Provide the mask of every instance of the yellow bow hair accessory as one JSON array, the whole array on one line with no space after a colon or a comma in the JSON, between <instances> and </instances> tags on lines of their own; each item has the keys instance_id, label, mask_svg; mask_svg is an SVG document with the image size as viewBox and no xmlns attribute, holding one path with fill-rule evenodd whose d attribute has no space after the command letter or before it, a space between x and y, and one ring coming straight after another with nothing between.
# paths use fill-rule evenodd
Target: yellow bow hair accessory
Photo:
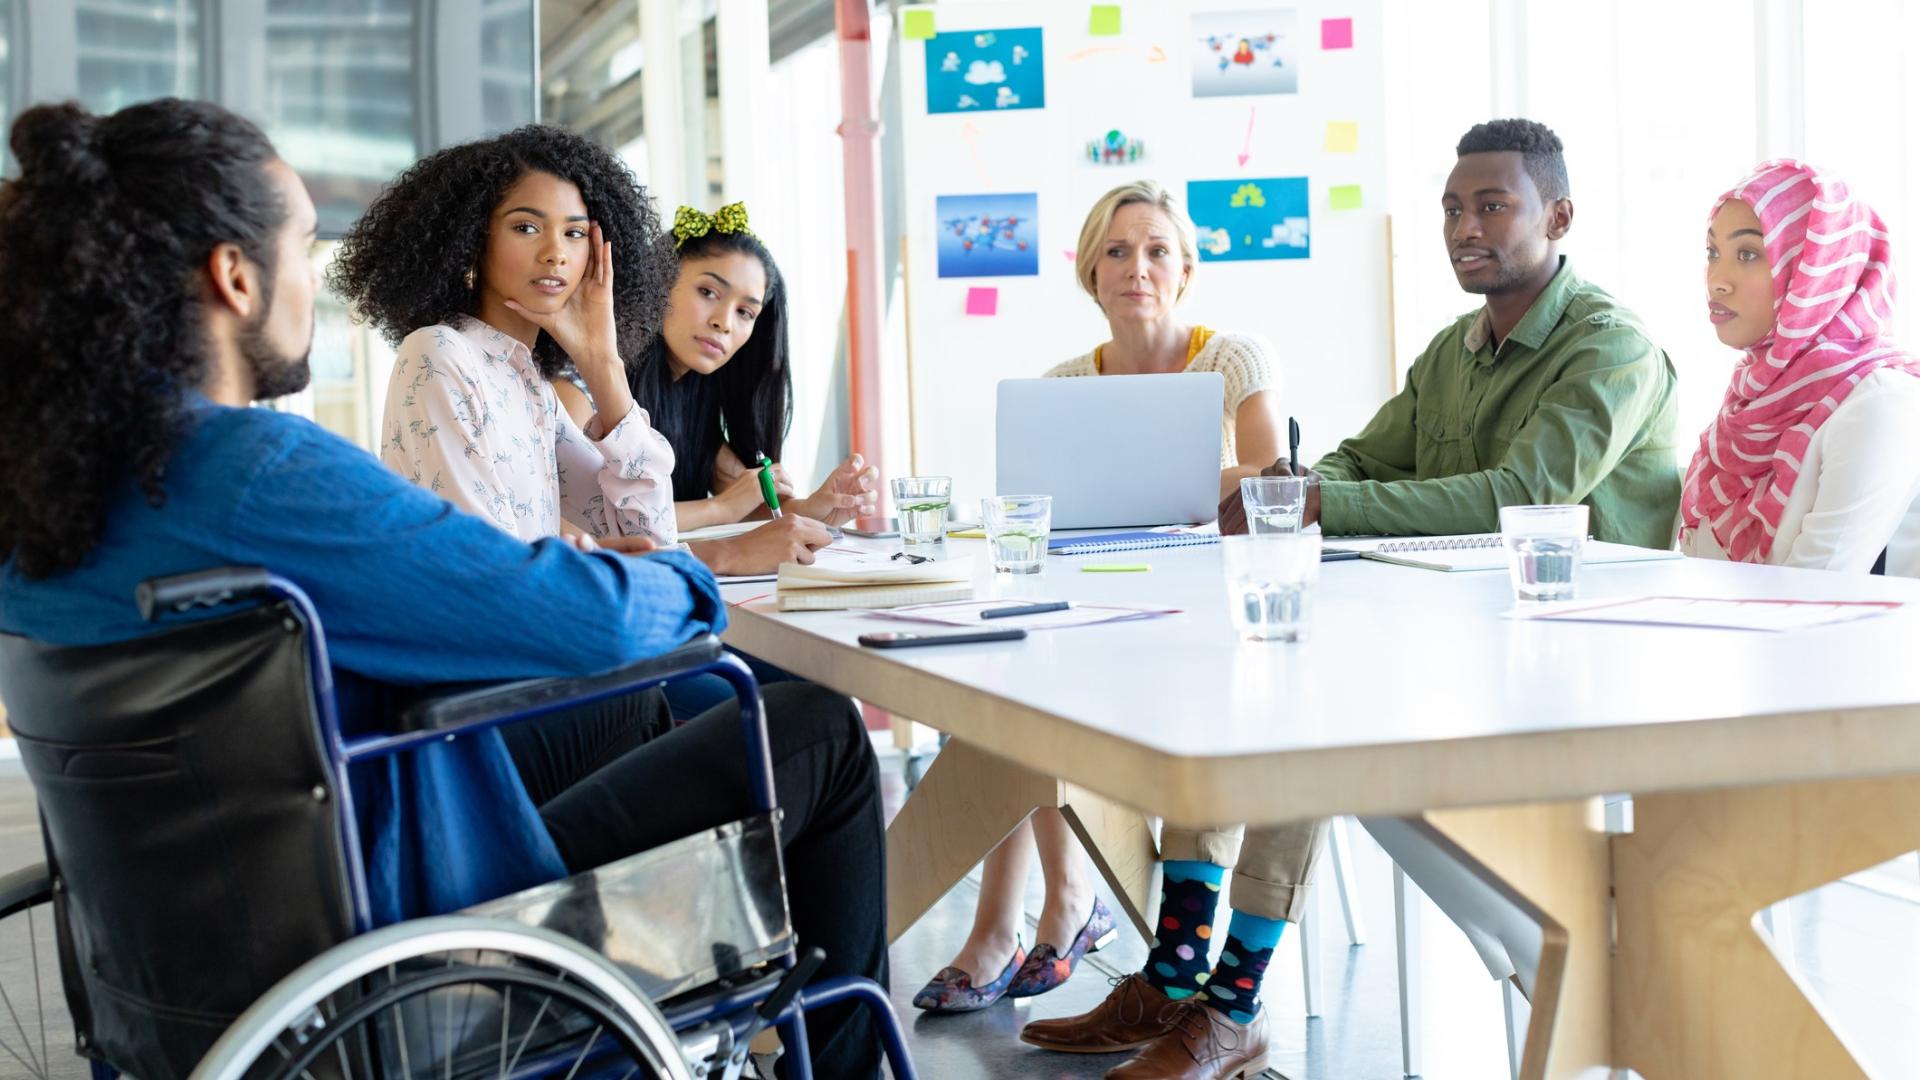
<instances>
[{"instance_id":1,"label":"yellow bow hair accessory","mask_svg":"<svg viewBox=\"0 0 1920 1080\"><path fill-rule=\"evenodd\" d=\"M710 231L726 234L740 233L749 236L753 235L748 226L748 213L742 201L721 207L711 215L683 204L676 211L672 232L676 239L676 247L682 246L689 240L704 236Z\"/></svg>"}]
</instances>

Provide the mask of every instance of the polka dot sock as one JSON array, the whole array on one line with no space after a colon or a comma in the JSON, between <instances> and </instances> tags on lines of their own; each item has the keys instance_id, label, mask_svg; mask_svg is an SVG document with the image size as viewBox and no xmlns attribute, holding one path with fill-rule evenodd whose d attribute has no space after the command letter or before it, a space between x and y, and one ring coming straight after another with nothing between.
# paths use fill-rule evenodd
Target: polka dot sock
<instances>
[{"instance_id":1,"label":"polka dot sock","mask_svg":"<svg viewBox=\"0 0 1920 1080\"><path fill-rule=\"evenodd\" d=\"M1229 924L1227 940L1218 962L1205 983L1205 999L1207 1004L1239 1024L1251 1023L1258 1011L1260 986L1276 945L1288 923L1282 920L1264 918L1233 910Z\"/></svg>"},{"instance_id":2,"label":"polka dot sock","mask_svg":"<svg viewBox=\"0 0 1920 1080\"><path fill-rule=\"evenodd\" d=\"M1193 860L1170 860L1163 863L1163 887L1154 941L1142 973L1149 983L1174 1000L1193 997L1208 979L1210 942L1219 893L1227 868L1209 862Z\"/></svg>"}]
</instances>

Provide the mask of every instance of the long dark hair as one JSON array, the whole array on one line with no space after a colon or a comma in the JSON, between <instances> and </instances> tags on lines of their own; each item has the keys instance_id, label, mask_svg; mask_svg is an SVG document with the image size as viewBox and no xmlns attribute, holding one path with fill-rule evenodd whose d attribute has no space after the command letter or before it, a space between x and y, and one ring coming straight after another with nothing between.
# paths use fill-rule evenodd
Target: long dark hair
<instances>
[{"instance_id":1,"label":"long dark hair","mask_svg":"<svg viewBox=\"0 0 1920 1080\"><path fill-rule=\"evenodd\" d=\"M328 275L329 285L394 345L414 330L478 313L479 291L469 276L481 266L493 213L509 188L530 172L545 172L574 184L612 249L615 267L614 300L617 337L623 357L639 355L655 335L676 270L670 242L641 185L623 163L596 143L573 132L546 125L528 125L505 134L440 150L413 165L388 186L344 237ZM543 330L531 351L543 374L552 379L570 367L569 357Z\"/></svg>"},{"instance_id":2,"label":"long dark hair","mask_svg":"<svg viewBox=\"0 0 1920 1080\"><path fill-rule=\"evenodd\" d=\"M673 444L676 460L672 481L677 499L688 500L711 495L714 465L721 445L726 444L743 463L751 466L760 453L778 462L791 421L792 393L784 281L767 247L745 231L723 233L713 230L685 241L678 253L683 261L730 252L752 255L763 264L768 286L750 337L724 366L710 376L692 372L673 380L664 339L656 339L636 362L629 365L629 384L637 404L648 410L654 426Z\"/></svg>"},{"instance_id":3,"label":"long dark hair","mask_svg":"<svg viewBox=\"0 0 1920 1080\"><path fill-rule=\"evenodd\" d=\"M130 476L152 503L161 504L166 463L190 423L189 397L206 383L209 362L198 281L214 247L232 242L270 275L286 210L264 167L277 157L271 143L255 125L210 103L161 98L99 118L72 104L38 106L20 114L9 140L21 174L0 187L0 434L0 555L26 578L43 578L78 567L100 538L109 508Z\"/></svg>"}]
</instances>

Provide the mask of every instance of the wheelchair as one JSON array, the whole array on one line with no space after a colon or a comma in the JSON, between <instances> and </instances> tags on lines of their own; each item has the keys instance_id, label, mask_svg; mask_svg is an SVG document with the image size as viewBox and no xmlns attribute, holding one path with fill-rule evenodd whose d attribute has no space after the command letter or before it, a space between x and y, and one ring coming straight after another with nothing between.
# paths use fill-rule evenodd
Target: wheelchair
<instances>
[{"instance_id":1,"label":"wheelchair","mask_svg":"<svg viewBox=\"0 0 1920 1080\"><path fill-rule=\"evenodd\" d=\"M75 1026L71 1042L97 1080L123 1073L146 1080L229 1080L453 1077L733 1080L750 1067L749 1045L764 1028L777 1027L792 1077L811 1076L804 1014L838 1004L867 1009L895 1078L916 1076L886 992L869 979L812 980L822 954L797 948L788 912L764 709L753 676L711 636L665 655L588 678L528 680L444 694L406 708L390 731L350 736L341 732L324 631L300 587L259 568L225 568L143 582L135 595L143 619L168 625L140 639L102 646L57 646L0 634L0 682L39 808L46 861L0 877L0 926L24 927L34 986L0 990L1 1071L53 1076L41 974L53 968ZM348 768L517 721L711 672L737 692L755 814L591 871L450 914L374 928Z\"/></svg>"}]
</instances>

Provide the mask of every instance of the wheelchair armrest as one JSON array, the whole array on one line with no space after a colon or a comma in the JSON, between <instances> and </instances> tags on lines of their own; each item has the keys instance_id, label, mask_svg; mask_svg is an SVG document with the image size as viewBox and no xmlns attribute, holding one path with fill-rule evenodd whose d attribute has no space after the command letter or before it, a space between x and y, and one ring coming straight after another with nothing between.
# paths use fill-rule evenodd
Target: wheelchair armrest
<instances>
[{"instance_id":1,"label":"wheelchair armrest","mask_svg":"<svg viewBox=\"0 0 1920 1080\"><path fill-rule=\"evenodd\" d=\"M270 575L266 569L255 566L234 566L217 568L143 581L136 586L135 600L143 620L151 622L169 611L183 612L194 607L210 607L270 593Z\"/></svg>"},{"instance_id":2,"label":"wheelchair armrest","mask_svg":"<svg viewBox=\"0 0 1920 1080\"><path fill-rule=\"evenodd\" d=\"M522 680L457 692L420 701L400 714L396 726L402 732L453 730L542 713L564 705L579 704L637 691L705 672L725 659L726 653L718 637L708 634L674 651L595 675Z\"/></svg>"},{"instance_id":3,"label":"wheelchair armrest","mask_svg":"<svg viewBox=\"0 0 1920 1080\"><path fill-rule=\"evenodd\" d=\"M40 861L0 876L0 919L4 919L33 906L50 902L52 898L52 879L48 864Z\"/></svg>"}]
</instances>

